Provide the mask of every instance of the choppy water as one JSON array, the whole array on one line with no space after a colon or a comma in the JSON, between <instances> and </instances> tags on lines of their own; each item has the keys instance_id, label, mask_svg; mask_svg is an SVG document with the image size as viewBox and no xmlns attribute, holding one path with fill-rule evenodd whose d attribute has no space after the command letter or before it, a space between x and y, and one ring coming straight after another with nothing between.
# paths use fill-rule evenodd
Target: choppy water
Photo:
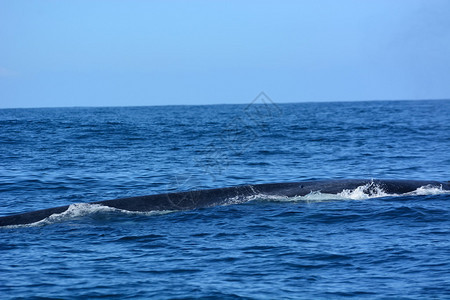
<instances>
[{"instance_id":1,"label":"choppy water","mask_svg":"<svg viewBox=\"0 0 450 300\"><path fill-rule=\"evenodd\" d=\"M320 103L238 105L150 107L19 109L0 110L0 216L73 203L70 211L53 217L37 225L14 228L0 228L0 295L2 299L27 298L147 298L170 299L176 298L325 299L347 298L450 299L450 194L442 190L425 188L408 195L390 195L382 193L368 198L357 190L337 195L317 194L294 198L258 197L246 203L182 212L132 213L75 203L80 203L172 191L230 186L241 184L344 178L373 178L450 180L450 101L400 101L394 102Z\"/></svg>"}]
</instances>

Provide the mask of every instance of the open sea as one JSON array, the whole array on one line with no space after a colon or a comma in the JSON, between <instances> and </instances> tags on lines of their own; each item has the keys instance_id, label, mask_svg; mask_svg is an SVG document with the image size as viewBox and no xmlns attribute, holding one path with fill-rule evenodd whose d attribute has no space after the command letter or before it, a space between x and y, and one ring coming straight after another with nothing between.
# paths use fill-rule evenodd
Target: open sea
<instances>
[{"instance_id":1,"label":"open sea","mask_svg":"<svg viewBox=\"0 0 450 300\"><path fill-rule=\"evenodd\" d=\"M248 202L184 211L132 213L80 203L143 195L250 184L331 179L371 178L450 181L450 101L390 101L280 104L262 95L247 105L15 109L0 109L0 216L70 204L69 212L53 216L37 224L0 228L0 299L348 299L450 299L450 191L424 188L413 195L367 195L352 191L339 195L312 194L304 197L282 198L261 196Z\"/></svg>"}]
</instances>

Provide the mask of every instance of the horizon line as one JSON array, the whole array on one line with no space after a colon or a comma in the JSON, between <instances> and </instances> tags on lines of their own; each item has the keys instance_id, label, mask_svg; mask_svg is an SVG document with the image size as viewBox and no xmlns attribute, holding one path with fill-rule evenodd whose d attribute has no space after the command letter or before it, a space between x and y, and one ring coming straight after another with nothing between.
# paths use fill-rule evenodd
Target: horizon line
<instances>
[{"instance_id":1,"label":"horizon line","mask_svg":"<svg viewBox=\"0 0 450 300\"><path fill-rule=\"evenodd\" d=\"M139 105L79 105L57 106L46 106L14 107L0 107L0 110L15 109L36 109L71 108L103 108L136 107L153 107L176 106L208 106L231 105L248 105L251 101L250 102L234 103L221 103L199 104L161 104ZM320 100L284 102L279 102L271 100L276 104L290 104L313 103L340 103L363 102L395 102L418 101L449 101L450 98L433 98L429 99L384 99L362 100ZM264 104L262 103L253 103L256 104Z\"/></svg>"}]
</instances>

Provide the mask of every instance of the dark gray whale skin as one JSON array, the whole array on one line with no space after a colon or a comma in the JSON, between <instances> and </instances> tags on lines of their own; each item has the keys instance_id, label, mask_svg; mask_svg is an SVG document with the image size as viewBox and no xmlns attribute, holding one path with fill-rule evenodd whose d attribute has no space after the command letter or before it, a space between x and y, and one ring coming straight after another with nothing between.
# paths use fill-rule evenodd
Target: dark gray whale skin
<instances>
[{"instance_id":1,"label":"dark gray whale skin","mask_svg":"<svg viewBox=\"0 0 450 300\"><path fill-rule=\"evenodd\" d=\"M374 191L374 187L380 187L385 192L389 194L402 194L414 191L420 187L430 185L436 187L442 187L443 190L450 190L450 182L402 180L372 180L348 179L346 180L334 180L314 181L245 185L223 188L161 194L92 202L90 204L98 204L123 210L144 212L149 211L178 210L189 210L219 205L229 203L230 199L234 202L245 201L246 197L259 194L264 195L273 195L293 197L294 196L303 196L316 191L329 194L336 194L346 190L351 190L361 186L367 185L365 192L369 194ZM68 209L69 205L46 209L0 217L0 226L19 225L33 223L44 219L55 213L61 213Z\"/></svg>"}]
</instances>

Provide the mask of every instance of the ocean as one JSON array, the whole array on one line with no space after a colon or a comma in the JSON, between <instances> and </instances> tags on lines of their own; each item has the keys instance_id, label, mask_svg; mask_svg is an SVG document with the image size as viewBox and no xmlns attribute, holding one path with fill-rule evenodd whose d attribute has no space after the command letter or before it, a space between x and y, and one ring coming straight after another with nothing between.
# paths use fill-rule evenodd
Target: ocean
<instances>
[{"instance_id":1,"label":"ocean","mask_svg":"<svg viewBox=\"0 0 450 300\"><path fill-rule=\"evenodd\" d=\"M353 190L336 195L316 193L301 197L256 197L246 202L185 211L127 212L83 203L126 197L250 184L360 178L449 181L450 177L450 101L384 101L281 104L263 95L246 105L0 109L0 216L71 204L70 210L35 224L0 228L0 299L125 299L129 298L180 299L450 299L450 192L438 188L424 187L412 194L402 195L381 193L368 195Z\"/></svg>"}]
</instances>

